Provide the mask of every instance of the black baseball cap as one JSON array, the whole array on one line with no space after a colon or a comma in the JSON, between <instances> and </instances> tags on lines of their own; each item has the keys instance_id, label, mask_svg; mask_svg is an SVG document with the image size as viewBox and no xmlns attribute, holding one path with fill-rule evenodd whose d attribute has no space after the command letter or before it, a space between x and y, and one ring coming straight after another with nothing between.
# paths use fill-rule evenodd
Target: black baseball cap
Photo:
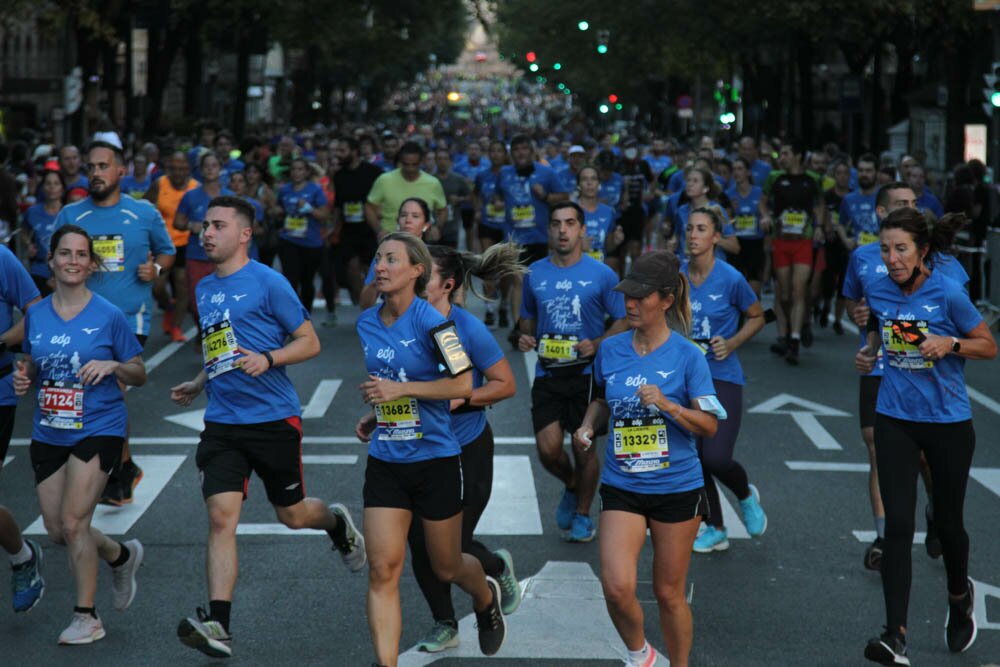
<instances>
[{"instance_id":1,"label":"black baseball cap","mask_svg":"<svg viewBox=\"0 0 1000 667\"><path fill-rule=\"evenodd\" d=\"M671 288L677 285L677 277L680 263L678 258L672 252L663 250L646 253L635 260L627 276L613 289L624 294L629 297L641 299L658 290Z\"/></svg>"}]
</instances>

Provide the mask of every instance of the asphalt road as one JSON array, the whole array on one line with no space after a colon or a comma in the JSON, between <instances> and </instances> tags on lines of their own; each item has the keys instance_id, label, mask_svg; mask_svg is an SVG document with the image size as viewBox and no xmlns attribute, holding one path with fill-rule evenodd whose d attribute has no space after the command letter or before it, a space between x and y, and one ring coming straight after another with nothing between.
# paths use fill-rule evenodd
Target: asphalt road
<instances>
[{"instance_id":1,"label":"asphalt road","mask_svg":"<svg viewBox=\"0 0 1000 667\"><path fill-rule=\"evenodd\" d=\"M692 557L689 579L695 623L692 665L857 665L866 640L880 632L884 617L879 577L861 567L862 556L872 528L866 490L865 453L857 425L857 380L852 361L857 338L819 329L815 346L803 353L801 367L790 368L767 352L774 331L770 327L740 352L748 376L743 427L737 454L761 492L770 527L760 539L740 539L740 522L732 520L729 551ZM207 602L204 581L205 515L194 460L198 415L168 402L168 387L197 374L200 359L188 344L172 352L157 328L148 344L146 359L160 359L146 387L128 393L134 454L146 471L135 506L99 518L143 541L147 552L134 605L124 614L110 610L110 573L102 565L98 604L108 635L90 647L58 648L55 639L71 618L73 589L63 549L38 536L46 552L44 600L29 615L12 614L6 592L0 598L0 665L152 665L207 664L213 661L181 645L175 637L176 622ZM518 396L492 409L490 418L499 443L494 501L484 519L484 543L510 549L527 596L520 610L511 617L507 643L491 665L615 665L624 649L609 623L600 593L598 546L563 543L553 517L561 488L537 463L531 439L528 382L522 354L508 353L520 386ZM365 616L366 575L347 572L323 535L282 535L258 481L254 480L241 522L239 578L232 621L235 665L369 665L372 659ZM967 383L987 399L972 403L979 443L965 509L971 541L971 574L979 583L980 638L968 653L952 657L942 641L946 601L943 563L928 559L921 544L915 544L909 642L914 665L981 665L1000 660L1000 487L1000 403L1000 378L995 361L968 364ZM317 326L324 348L319 358L290 370L303 402L315 416L305 419L306 484L310 495L343 502L360 518L365 447L352 440L353 425L363 410L356 388L364 376L353 324L357 309L342 306L338 326ZM13 443L0 485L0 501L11 507L22 526L39 525L27 449L32 405L27 399L19 407ZM408 567L403 577L403 651L414 645L431 621ZM651 588L651 551L646 548L638 573L648 639L663 649ZM470 619L464 619L461 648L436 656L440 666L482 664ZM434 656L404 654L401 665L427 664ZM459 591L454 597L460 617L471 613L470 602Z\"/></svg>"}]
</instances>

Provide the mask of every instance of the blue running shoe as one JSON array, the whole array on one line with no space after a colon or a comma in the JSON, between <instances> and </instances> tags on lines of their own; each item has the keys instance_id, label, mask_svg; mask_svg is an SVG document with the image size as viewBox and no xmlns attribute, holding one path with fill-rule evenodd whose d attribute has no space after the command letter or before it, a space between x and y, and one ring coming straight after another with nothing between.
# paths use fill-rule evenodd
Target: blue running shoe
<instances>
[{"instance_id":1,"label":"blue running shoe","mask_svg":"<svg viewBox=\"0 0 1000 667\"><path fill-rule=\"evenodd\" d=\"M696 538L693 545L693 551L699 553L710 553L713 551L723 551L729 548L726 528L718 529L710 525L706 525Z\"/></svg>"},{"instance_id":2,"label":"blue running shoe","mask_svg":"<svg viewBox=\"0 0 1000 667\"><path fill-rule=\"evenodd\" d=\"M752 494L745 499L739 501L741 518L749 534L753 537L759 537L766 531L767 525L767 517L760 504L759 497L759 490L751 483L749 487Z\"/></svg>"},{"instance_id":3,"label":"blue running shoe","mask_svg":"<svg viewBox=\"0 0 1000 667\"><path fill-rule=\"evenodd\" d=\"M560 530L570 530L573 524L578 502L575 492L565 489L556 512L556 517L557 525Z\"/></svg>"},{"instance_id":4,"label":"blue running shoe","mask_svg":"<svg viewBox=\"0 0 1000 667\"><path fill-rule=\"evenodd\" d=\"M569 533L566 539L570 542L590 542L595 536L597 531L590 517L586 515L575 514L572 521L572 525Z\"/></svg>"},{"instance_id":5,"label":"blue running shoe","mask_svg":"<svg viewBox=\"0 0 1000 667\"><path fill-rule=\"evenodd\" d=\"M43 553L39 545L32 540L24 539L25 543L29 546L33 554L31 560L18 566L12 567L13 608L15 612L26 612L32 609L40 600L44 594L45 583L40 571L43 558Z\"/></svg>"}]
</instances>

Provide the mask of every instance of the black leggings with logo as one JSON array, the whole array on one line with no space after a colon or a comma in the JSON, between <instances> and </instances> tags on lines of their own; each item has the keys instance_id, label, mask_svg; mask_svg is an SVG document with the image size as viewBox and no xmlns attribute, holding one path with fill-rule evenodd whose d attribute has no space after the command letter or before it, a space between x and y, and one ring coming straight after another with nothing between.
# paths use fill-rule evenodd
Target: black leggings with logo
<instances>
[{"instance_id":1,"label":"black leggings with logo","mask_svg":"<svg viewBox=\"0 0 1000 667\"><path fill-rule=\"evenodd\" d=\"M297 245L285 239L279 239L279 255L283 275L287 278L293 289L299 294L300 300L308 312L312 312L313 301L315 297L315 277L321 263L324 246L316 247L308 247Z\"/></svg>"},{"instance_id":2,"label":"black leggings with logo","mask_svg":"<svg viewBox=\"0 0 1000 667\"><path fill-rule=\"evenodd\" d=\"M969 539L964 527L963 506L975 444L975 434L971 420L954 423L933 423L908 421L876 414L874 434L880 490L886 517L884 547L881 568L888 630L906 626L912 574L911 552L914 534L920 452L924 452L933 480L933 517L941 541L949 594L962 596L967 590Z\"/></svg>"}]
</instances>

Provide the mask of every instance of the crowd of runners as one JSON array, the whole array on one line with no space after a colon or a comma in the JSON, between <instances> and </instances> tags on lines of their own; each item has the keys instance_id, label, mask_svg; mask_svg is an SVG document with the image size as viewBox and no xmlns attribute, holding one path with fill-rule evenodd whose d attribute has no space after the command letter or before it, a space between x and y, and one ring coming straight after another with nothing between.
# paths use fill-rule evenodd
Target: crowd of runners
<instances>
[{"instance_id":1,"label":"crowd of runners","mask_svg":"<svg viewBox=\"0 0 1000 667\"><path fill-rule=\"evenodd\" d=\"M187 406L204 391L208 404L196 459L208 520L206 604L178 622L179 641L215 658L232 656L231 610L237 570L236 529L251 472L261 478L278 520L290 529L323 529L350 572L368 571L367 613L376 665L396 666L402 629L400 582L409 546L414 573L431 613L419 649L437 653L459 644L451 583L470 595L483 654L499 652L522 595L510 550L485 546L475 530L491 496L494 442L487 409L518 391L508 355L535 352L538 358L529 395L539 463L563 486L555 521L569 543L598 541L606 606L633 667L663 664L646 636L635 584L648 530L663 651L671 665L687 665L694 632L684 584L692 554L729 549L718 482L735 496L746 532L761 538L769 523L751 468L736 459L746 379L737 352L773 320L778 331L770 352L791 366L809 367L814 327L858 327L859 427L870 458L869 492L876 538L859 560L883 577L886 627L863 648L865 657L881 664L907 665L907 618L918 472L926 488L927 553L944 561L947 577L947 647L964 652L977 637L963 508L975 440L964 376L964 360L996 357L994 337L974 304L978 267L955 259L956 244L978 245L986 227L980 163L956 167L941 201L927 184L927 170L912 156L848 155L837 148L745 136L726 144L707 136L682 144L667 137L604 133L588 136L519 132L349 127L240 138L206 122L191 146L127 145L108 132L84 147L21 143L0 148L0 211L10 243L0 248L0 462L11 438L19 396L36 395L29 453L48 540L67 549L77 590L70 623L57 641L86 645L106 636L95 602L99 560L112 568L114 608L130 606L145 553L139 540L114 541L90 525L97 504L128 505L143 473L130 457L127 388L145 384L143 348L152 334L191 344L202 354L203 371L169 390L172 401ZM356 326L367 378L358 391L370 410L354 427L359 440L368 444L361 529L344 504L306 496L302 474L300 401L285 367L323 356L314 321L324 326ZM0 544L11 557L14 611L30 611L44 592L41 545L22 536L14 516L0 507ZM337 320L338 295L343 287L361 313ZM159 308L163 333L152 329Z\"/></svg>"}]
</instances>

